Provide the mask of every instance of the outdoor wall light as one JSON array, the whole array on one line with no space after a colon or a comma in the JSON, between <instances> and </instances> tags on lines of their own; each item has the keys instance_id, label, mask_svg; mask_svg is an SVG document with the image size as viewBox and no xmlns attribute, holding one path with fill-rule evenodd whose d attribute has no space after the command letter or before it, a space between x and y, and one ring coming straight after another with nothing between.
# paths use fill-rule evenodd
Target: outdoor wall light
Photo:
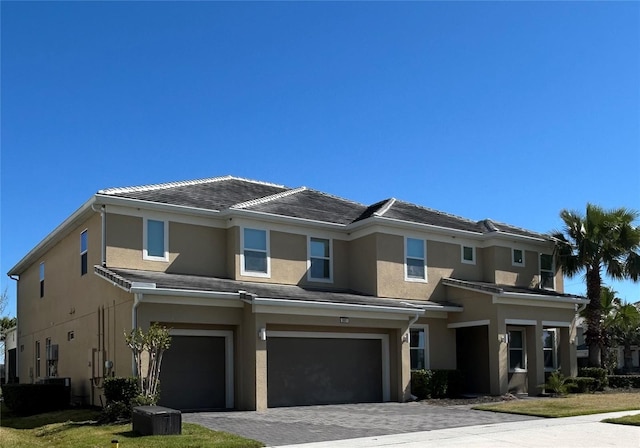
<instances>
[{"instance_id":1,"label":"outdoor wall light","mask_svg":"<svg viewBox=\"0 0 640 448\"><path fill-rule=\"evenodd\" d=\"M506 334L498 334L498 340L501 344L502 343L508 344L509 340L509 336L507 332Z\"/></svg>"},{"instance_id":2,"label":"outdoor wall light","mask_svg":"<svg viewBox=\"0 0 640 448\"><path fill-rule=\"evenodd\" d=\"M259 340L264 341L266 341L267 337L266 328L260 328L258 332L258 336Z\"/></svg>"}]
</instances>

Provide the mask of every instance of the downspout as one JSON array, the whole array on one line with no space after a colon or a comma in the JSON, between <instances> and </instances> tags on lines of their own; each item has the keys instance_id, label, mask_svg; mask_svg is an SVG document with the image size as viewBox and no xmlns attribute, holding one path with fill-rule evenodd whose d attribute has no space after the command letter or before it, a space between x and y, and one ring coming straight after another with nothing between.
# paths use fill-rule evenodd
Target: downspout
<instances>
[{"instance_id":1,"label":"downspout","mask_svg":"<svg viewBox=\"0 0 640 448\"><path fill-rule=\"evenodd\" d=\"M416 313L414 317L409 321L408 327L402 338L403 343L404 342L409 342L410 340L410 330L412 325L419 319L420 315L419 313Z\"/></svg>"},{"instance_id":2,"label":"downspout","mask_svg":"<svg viewBox=\"0 0 640 448\"><path fill-rule=\"evenodd\" d=\"M102 205L99 211L101 215L101 260L100 264L102 267L106 267L106 206ZM93 203L91 207L94 212L99 212L95 208Z\"/></svg>"},{"instance_id":3,"label":"downspout","mask_svg":"<svg viewBox=\"0 0 640 448\"><path fill-rule=\"evenodd\" d=\"M142 300L142 293L134 293L134 302L132 308L132 330L137 329L137 308ZM132 376L136 377L138 373L134 355L132 351Z\"/></svg>"}]
</instances>

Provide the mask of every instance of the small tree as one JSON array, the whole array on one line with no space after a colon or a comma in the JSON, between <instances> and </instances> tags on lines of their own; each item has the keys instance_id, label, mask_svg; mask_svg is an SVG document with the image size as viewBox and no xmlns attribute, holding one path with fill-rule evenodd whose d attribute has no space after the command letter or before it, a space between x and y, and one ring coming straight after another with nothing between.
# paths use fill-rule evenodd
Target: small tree
<instances>
[{"instance_id":1,"label":"small tree","mask_svg":"<svg viewBox=\"0 0 640 448\"><path fill-rule=\"evenodd\" d=\"M137 371L138 383L141 394L144 401L154 405L157 402L159 394L159 382L160 370L164 351L170 348L171 340L168 328L153 323L146 333L139 328L133 329L129 335L125 334L125 339L133 354ZM146 369L143 373L143 354L147 355L147 364Z\"/></svg>"}]
</instances>

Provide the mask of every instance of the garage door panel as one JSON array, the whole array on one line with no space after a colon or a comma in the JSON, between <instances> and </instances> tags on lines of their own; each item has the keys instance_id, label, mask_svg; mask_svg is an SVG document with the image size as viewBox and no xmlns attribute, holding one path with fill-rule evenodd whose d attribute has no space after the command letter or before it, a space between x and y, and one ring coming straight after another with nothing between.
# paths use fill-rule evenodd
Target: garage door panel
<instances>
[{"instance_id":1,"label":"garage door panel","mask_svg":"<svg viewBox=\"0 0 640 448\"><path fill-rule=\"evenodd\" d=\"M209 409L225 408L225 337L173 336L170 349L164 353L160 377L160 405L182 410Z\"/></svg>"},{"instance_id":2,"label":"garage door panel","mask_svg":"<svg viewBox=\"0 0 640 448\"><path fill-rule=\"evenodd\" d=\"M267 344L268 360L268 407L367 402L379 402L383 400L382 387L382 343L380 339L280 338L279 338L268 338Z\"/></svg>"}]
</instances>

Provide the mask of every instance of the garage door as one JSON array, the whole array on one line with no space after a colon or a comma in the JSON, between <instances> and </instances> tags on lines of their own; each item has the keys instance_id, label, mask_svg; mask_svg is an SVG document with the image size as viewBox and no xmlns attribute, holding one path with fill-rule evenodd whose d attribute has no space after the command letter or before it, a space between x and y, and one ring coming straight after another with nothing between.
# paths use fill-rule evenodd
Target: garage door
<instances>
[{"instance_id":1,"label":"garage door","mask_svg":"<svg viewBox=\"0 0 640 448\"><path fill-rule=\"evenodd\" d=\"M181 410L193 410L216 409L228 407L227 386L227 339L223 336L202 336L198 335L180 336L172 335L171 348L164 353L160 376L160 405Z\"/></svg>"},{"instance_id":2,"label":"garage door","mask_svg":"<svg viewBox=\"0 0 640 448\"><path fill-rule=\"evenodd\" d=\"M267 369L268 407L326 404L388 401L388 340L386 335L341 334L337 333L325 334L293 332L269 332L267 340Z\"/></svg>"}]
</instances>

